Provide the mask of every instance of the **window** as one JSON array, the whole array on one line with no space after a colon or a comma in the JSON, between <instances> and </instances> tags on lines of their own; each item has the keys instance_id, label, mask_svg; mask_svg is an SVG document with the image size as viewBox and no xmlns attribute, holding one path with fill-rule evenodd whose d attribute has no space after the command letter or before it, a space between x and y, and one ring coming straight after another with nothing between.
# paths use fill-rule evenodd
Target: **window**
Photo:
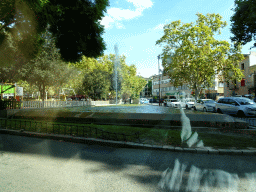
<instances>
[{"instance_id":1,"label":"window","mask_svg":"<svg viewBox=\"0 0 256 192\"><path fill-rule=\"evenodd\" d=\"M244 63L242 63L241 66L241 70L244 70Z\"/></svg>"},{"instance_id":2,"label":"window","mask_svg":"<svg viewBox=\"0 0 256 192\"><path fill-rule=\"evenodd\" d=\"M227 87L229 87L229 82L227 82Z\"/></svg>"},{"instance_id":3,"label":"window","mask_svg":"<svg viewBox=\"0 0 256 192\"><path fill-rule=\"evenodd\" d=\"M244 77L241 81L241 86L245 86L245 79Z\"/></svg>"},{"instance_id":4,"label":"window","mask_svg":"<svg viewBox=\"0 0 256 192\"><path fill-rule=\"evenodd\" d=\"M219 86L218 84L219 87L224 87L224 83L223 82L219 82Z\"/></svg>"}]
</instances>

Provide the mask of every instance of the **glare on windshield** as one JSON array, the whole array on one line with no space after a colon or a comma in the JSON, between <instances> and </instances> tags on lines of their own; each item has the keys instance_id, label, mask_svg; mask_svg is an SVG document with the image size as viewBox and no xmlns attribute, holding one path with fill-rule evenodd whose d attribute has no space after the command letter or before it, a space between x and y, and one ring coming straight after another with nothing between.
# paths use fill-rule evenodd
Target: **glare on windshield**
<instances>
[{"instance_id":1,"label":"glare on windshield","mask_svg":"<svg viewBox=\"0 0 256 192\"><path fill-rule=\"evenodd\" d=\"M205 100L207 101L203 101L206 103L217 103L213 100Z\"/></svg>"},{"instance_id":2,"label":"glare on windshield","mask_svg":"<svg viewBox=\"0 0 256 192\"><path fill-rule=\"evenodd\" d=\"M255 104L252 100L244 98L242 99L237 99L237 102L241 105L250 105Z\"/></svg>"}]
</instances>

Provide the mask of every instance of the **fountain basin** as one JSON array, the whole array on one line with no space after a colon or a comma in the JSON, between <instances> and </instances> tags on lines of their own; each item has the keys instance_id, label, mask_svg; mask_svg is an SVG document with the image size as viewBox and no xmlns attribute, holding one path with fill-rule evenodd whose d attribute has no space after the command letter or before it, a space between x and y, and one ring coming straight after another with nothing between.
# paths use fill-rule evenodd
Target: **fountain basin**
<instances>
[{"instance_id":1,"label":"fountain basin","mask_svg":"<svg viewBox=\"0 0 256 192\"><path fill-rule=\"evenodd\" d=\"M18 119L30 119L39 120L56 121L69 122L90 124L91 123L97 124L120 125L124 125L142 127L171 129L170 128L182 128L181 119L181 114L165 114L143 113L122 113L90 112L50 112L38 110L32 113L24 110L20 110L13 114L11 118ZM249 129L248 123L244 121L240 120L224 114L207 113L205 114L186 114L190 121L191 127L200 129L201 127L212 128L239 129Z\"/></svg>"}]
</instances>

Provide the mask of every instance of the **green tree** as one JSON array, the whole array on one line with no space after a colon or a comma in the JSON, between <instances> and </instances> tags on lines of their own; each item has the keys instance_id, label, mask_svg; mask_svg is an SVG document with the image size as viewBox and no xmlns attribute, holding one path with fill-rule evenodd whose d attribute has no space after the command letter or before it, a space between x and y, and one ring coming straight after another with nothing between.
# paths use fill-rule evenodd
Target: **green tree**
<instances>
[{"instance_id":1,"label":"green tree","mask_svg":"<svg viewBox=\"0 0 256 192\"><path fill-rule=\"evenodd\" d=\"M103 99L101 98L106 98L109 91L110 83L109 79L109 75L106 71L99 69L92 69L94 70L85 72L84 78L83 81L83 85L84 93L94 100Z\"/></svg>"},{"instance_id":2,"label":"green tree","mask_svg":"<svg viewBox=\"0 0 256 192\"><path fill-rule=\"evenodd\" d=\"M4 31L9 33L16 39L18 47L24 57L28 59L35 58L40 51L41 46L43 45L44 39L41 38L41 34L45 32L48 25L50 25L50 31L56 40L56 47L60 49L61 57L66 61L72 61L72 62L80 60L82 55L85 55L91 57L97 57L103 54L103 52L106 48L102 36L104 29L99 21L104 17L104 12L106 12L106 8L109 4L109 0L82 0L84 1L76 0L71 1L53 0L2 0L0 3L0 16L1 14L0 23L0 47L2 50L2 45L7 37Z\"/></svg>"},{"instance_id":3,"label":"green tree","mask_svg":"<svg viewBox=\"0 0 256 192\"><path fill-rule=\"evenodd\" d=\"M89 96L94 99L99 99L108 97L110 92L110 98L116 98L116 93L114 77L115 70L114 69L114 63L116 62L116 58L114 54L110 54L108 55L104 55L96 59L83 56L81 61L76 63L70 64L78 69L80 73L75 80L71 82L76 86L76 91ZM138 98L141 91L144 87L146 85L146 81L142 78L136 76L136 69L135 65L128 66L125 61L126 57L123 55L119 56L118 79L118 98L127 98L131 96L134 98Z\"/></svg>"},{"instance_id":4,"label":"green tree","mask_svg":"<svg viewBox=\"0 0 256 192\"><path fill-rule=\"evenodd\" d=\"M126 97L130 97L134 99L139 98L140 94L140 93L143 89L147 83L146 80L138 76L136 76L136 66L134 65L129 66L125 65L123 68L123 74L122 91L122 95L125 95L125 100L126 99L127 99Z\"/></svg>"},{"instance_id":5,"label":"green tree","mask_svg":"<svg viewBox=\"0 0 256 192\"><path fill-rule=\"evenodd\" d=\"M256 1L254 0L235 0L235 9L232 10L236 13L231 17L231 32L233 33L234 37L231 38L231 40L237 43L239 42L243 45L253 40L255 40L255 36L256 32L255 33L256 28L255 24L256 16ZM253 45L256 46L256 43Z\"/></svg>"},{"instance_id":6,"label":"green tree","mask_svg":"<svg viewBox=\"0 0 256 192\"><path fill-rule=\"evenodd\" d=\"M82 60L79 62L74 63L70 63L71 66L74 66L79 73L76 77L76 78L71 81L73 82L70 82L70 86L74 88L78 94L85 94L91 98L95 99L93 100L99 99L106 98L109 92L110 86L110 79L109 66L106 65L110 63L108 62L105 63L106 59L106 57L104 57L104 62L102 57L97 59L82 56Z\"/></svg>"},{"instance_id":7,"label":"green tree","mask_svg":"<svg viewBox=\"0 0 256 192\"><path fill-rule=\"evenodd\" d=\"M34 85L29 84L27 81L20 80L17 82L17 86L18 85L21 87L23 87L23 94L26 95L32 94L36 92L38 92L38 87L37 87Z\"/></svg>"},{"instance_id":8,"label":"green tree","mask_svg":"<svg viewBox=\"0 0 256 192\"><path fill-rule=\"evenodd\" d=\"M34 59L32 60L22 68L22 72L23 76L22 80L26 80L31 85L35 85L37 86L41 96L41 97L44 102L45 97L45 93L46 89L52 86L54 86L58 87L65 83L69 79L68 77L72 76L73 70L69 68L67 64L60 59L59 51L58 50L55 46L54 41L52 38L47 38L45 37L50 35L46 33L45 32L44 38L48 39L47 40L43 45L42 50L38 56Z\"/></svg>"},{"instance_id":9,"label":"green tree","mask_svg":"<svg viewBox=\"0 0 256 192\"><path fill-rule=\"evenodd\" d=\"M208 87L213 85L214 76L222 73L226 81L233 79L241 80L243 75L238 66L239 62L244 59L243 55L241 53L241 47L239 46L232 48L227 41L217 40L213 37L216 33L221 34L221 28L226 27L226 22L222 21L222 17L218 14L208 14L205 16L201 14L197 14L198 18L195 23L181 23L181 21L175 21L170 24L164 26L164 35L155 43L158 45L164 45L162 56L164 70L167 72L175 86L180 86L187 83L193 91L194 89L196 100L201 89Z\"/></svg>"}]
</instances>

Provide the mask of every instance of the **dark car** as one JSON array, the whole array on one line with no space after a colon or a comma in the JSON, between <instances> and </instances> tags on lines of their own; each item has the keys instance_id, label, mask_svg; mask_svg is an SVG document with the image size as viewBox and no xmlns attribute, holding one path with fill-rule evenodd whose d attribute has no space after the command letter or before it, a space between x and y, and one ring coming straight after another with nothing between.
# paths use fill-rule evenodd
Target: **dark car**
<instances>
[{"instance_id":1,"label":"dark car","mask_svg":"<svg viewBox=\"0 0 256 192\"><path fill-rule=\"evenodd\" d=\"M160 103L164 103L164 99L160 99ZM157 98L156 103L159 103L159 99L158 100Z\"/></svg>"},{"instance_id":2,"label":"dark car","mask_svg":"<svg viewBox=\"0 0 256 192\"><path fill-rule=\"evenodd\" d=\"M156 99L151 99L150 98L149 103L156 103L157 102Z\"/></svg>"}]
</instances>

